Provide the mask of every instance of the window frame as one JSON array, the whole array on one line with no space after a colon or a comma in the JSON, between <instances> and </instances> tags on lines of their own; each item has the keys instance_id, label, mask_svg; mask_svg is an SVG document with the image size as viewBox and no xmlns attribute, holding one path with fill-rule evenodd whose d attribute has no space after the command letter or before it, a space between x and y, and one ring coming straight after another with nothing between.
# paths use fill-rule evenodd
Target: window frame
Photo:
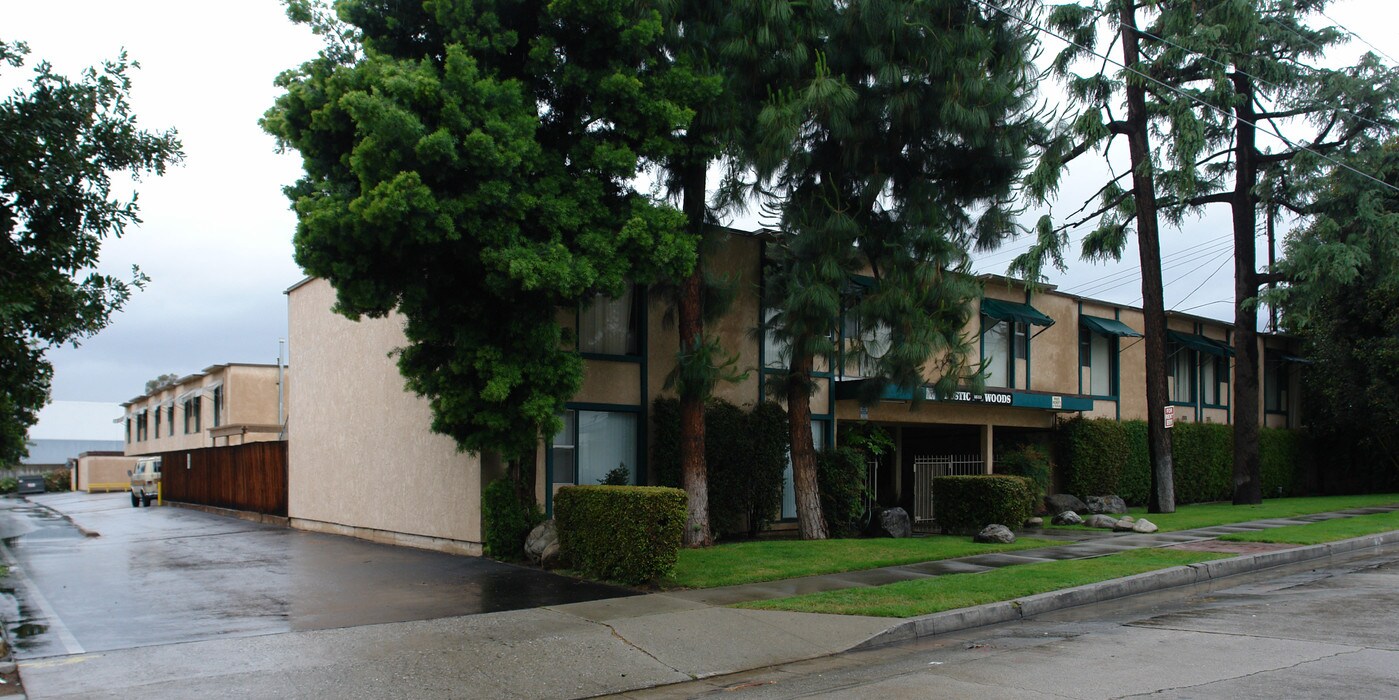
<instances>
[{"instance_id":1,"label":"window frame","mask_svg":"<svg viewBox=\"0 0 1399 700\"><path fill-rule=\"evenodd\" d=\"M1115 335L1097 332L1088 327L1080 326L1079 354L1079 372L1081 378L1084 367L1089 369L1090 382L1088 388L1082 394L1096 399L1115 400L1120 399L1120 337ZM1108 386L1109 392L1104 394L1093 393L1091 381L1093 364L1092 359L1092 341L1095 336L1102 338L1107 341L1108 375Z\"/></svg>"},{"instance_id":2,"label":"window frame","mask_svg":"<svg viewBox=\"0 0 1399 700\"><path fill-rule=\"evenodd\" d=\"M1007 319L998 319L981 313L980 350L980 357L983 363L987 360L987 347L986 336L1000 324L1008 324L1005 336L1006 353L1004 374L1007 384L1000 385L989 383L989 373L987 387L1009 389L1029 389L1017 385L1019 379L1016 370L1016 360L1023 359L1026 364L1025 376L1030 374L1030 349L1032 336L1029 331L1029 324ZM1021 346L1023 357L1017 353L1017 345ZM992 322L988 326L987 321Z\"/></svg>"},{"instance_id":3,"label":"window frame","mask_svg":"<svg viewBox=\"0 0 1399 700\"><path fill-rule=\"evenodd\" d=\"M1167 340L1167 362L1168 394L1174 389L1179 389L1180 381L1176 371L1178 367L1177 353L1186 352L1184 365L1188 368L1189 376L1185 378L1184 386L1188 387L1191 396L1186 400L1182 400L1178 397L1168 399L1168 404L1183 406L1198 406L1198 400L1199 352L1182 344Z\"/></svg>"},{"instance_id":4,"label":"window frame","mask_svg":"<svg viewBox=\"0 0 1399 700\"><path fill-rule=\"evenodd\" d=\"M582 358L641 360L644 351L646 327L645 316L648 307L644 286L636 284L630 284L631 297L628 330L630 337L625 352L618 354L589 349L584 349L584 336L583 329L584 307L616 301L617 297L610 297L600 294L595 295L591 303L586 305L580 303L575 310L575 349Z\"/></svg>"},{"instance_id":5,"label":"window frame","mask_svg":"<svg viewBox=\"0 0 1399 700\"><path fill-rule=\"evenodd\" d=\"M1263 354L1263 409L1265 415L1288 415L1291 401L1290 390L1291 378L1287 366L1287 362L1282 359L1282 353L1266 347ZM1277 406L1273 405L1275 398Z\"/></svg>"}]
</instances>

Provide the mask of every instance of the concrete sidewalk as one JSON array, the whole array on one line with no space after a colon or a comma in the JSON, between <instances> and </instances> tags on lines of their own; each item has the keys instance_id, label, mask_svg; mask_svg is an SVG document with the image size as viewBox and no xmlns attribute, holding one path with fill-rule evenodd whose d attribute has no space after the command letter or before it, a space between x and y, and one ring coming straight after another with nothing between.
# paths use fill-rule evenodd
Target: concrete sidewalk
<instances>
[{"instance_id":1,"label":"concrete sidewalk","mask_svg":"<svg viewBox=\"0 0 1399 700\"><path fill-rule=\"evenodd\" d=\"M1098 556L1124 550L1206 540L1225 534L1398 509L1393 506L1150 535L1075 533L1090 539L1047 548L723 588L672 592L481 615L189 643L35 660L20 665L27 693L35 698L124 696L136 691L147 697L479 697L534 698L587 697L736 672L1003 621L1027 615L1313 559L1382 544L1379 537L1237 557L1194 567L1180 567L1029 598L906 620L744 610L722 607L736 602L887 583L950 573L975 572L1006 565Z\"/></svg>"}]
</instances>

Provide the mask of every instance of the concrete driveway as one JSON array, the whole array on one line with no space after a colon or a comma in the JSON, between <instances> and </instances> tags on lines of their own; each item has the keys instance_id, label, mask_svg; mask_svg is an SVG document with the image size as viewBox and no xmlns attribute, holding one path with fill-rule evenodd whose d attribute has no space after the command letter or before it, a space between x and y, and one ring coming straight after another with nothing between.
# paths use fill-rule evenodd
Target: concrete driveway
<instances>
[{"instance_id":1,"label":"concrete driveway","mask_svg":"<svg viewBox=\"0 0 1399 700\"><path fill-rule=\"evenodd\" d=\"M280 528L174 507L132 508L127 494L67 494L31 496L33 502L12 498L0 498L0 547L13 569L8 581L14 607L6 615L19 660L186 642L431 619L571 603L632 595L630 590L588 583L488 560L371 543L356 539ZM89 537L74 522L96 535Z\"/></svg>"}]
</instances>

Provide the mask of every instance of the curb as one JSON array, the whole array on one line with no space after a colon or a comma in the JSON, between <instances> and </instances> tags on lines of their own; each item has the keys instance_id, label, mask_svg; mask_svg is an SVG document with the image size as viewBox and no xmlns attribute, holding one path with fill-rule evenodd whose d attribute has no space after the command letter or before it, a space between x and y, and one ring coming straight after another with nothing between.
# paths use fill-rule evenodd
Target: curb
<instances>
[{"instance_id":1,"label":"curb","mask_svg":"<svg viewBox=\"0 0 1399 700\"><path fill-rule=\"evenodd\" d=\"M229 509L212 506L172 501L165 500L161 505L198 511L230 518L287 528L290 528L290 518L283 516L279 516L247 511Z\"/></svg>"},{"instance_id":2,"label":"curb","mask_svg":"<svg viewBox=\"0 0 1399 700\"><path fill-rule=\"evenodd\" d=\"M67 522L79 531L85 538L96 538L101 536L100 532L85 527L74 519L69 515L40 502L32 500L26 495L19 497L30 504L47 510Z\"/></svg>"},{"instance_id":3,"label":"curb","mask_svg":"<svg viewBox=\"0 0 1399 700\"><path fill-rule=\"evenodd\" d=\"M1230 577L1382 546L1399 542L1399 530L1385 533L1283 550L1241 556L1158 570L1081 586L1038 594L1018 599L941 612L907 619L849 649L862 650L989 625L1019 620L1050 612L1152 592L1206 583Z\"/></svg>"}]
</instances>

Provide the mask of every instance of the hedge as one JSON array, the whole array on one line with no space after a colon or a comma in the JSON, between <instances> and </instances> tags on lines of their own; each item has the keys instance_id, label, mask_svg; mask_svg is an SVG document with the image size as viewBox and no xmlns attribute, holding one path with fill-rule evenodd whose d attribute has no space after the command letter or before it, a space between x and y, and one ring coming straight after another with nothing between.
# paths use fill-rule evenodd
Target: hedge
<instances>
[{"instance_id":1,"label":"hedge","mask_svg":"<svg viewBox=\"0 0 1399 700\"><path fill-rule=\"evenodd\" d=\"M957 533L975 532L990 524L1001 524L1012 529L1019 529L1033 513L1037 504L1036 490L1031 480L1023 477L1004 475L980 475L976 476L942 476L933 478L933 508L936 521L945 531Z\"/></svg>"},{"instance_id":2,"label":"hedge","mask_svg":"<svg viewBox=\"0 0 1399 700\"><path fill-rule=\"evenodd\" d=\"M712 399L705 405L706 435L705 453L711 530L716 537L744 534L755 536L779 511L789 440L786 412L774 402L764 402L747 412L727 401ZM679 456L679 402L671 397L654 401L652 408L652 446L651 460L659 485L681 488Z\"/></svg>"},{"instance_id":3,"label":"hedge","mask_svg":"<svg viewBox=\"0 0 1399 700\"><path fill-rule=\"evenodd\" d=\"M513 484L507 479L497 479L488 485L482 495L482 517L486 554L497 559L516 560L523 558L525 541L532 528L543 520L543 514L535 503L524 504L518 497Z\"/></svg>"},{"instance_id":4,"label":"hedge","mask_svg":"<svg viewBox=\"0 0 1399 700\"><path fill-rule=\"evenodd\" d=\"M866 508L865 472L867 468L863 454L848 447L839 447L834 449L817 451L815 458L822 513L832 537L847 537L856 535L862 527L862 521Z\"/></svg>"},{"instance_id":5,"label":"hedge","mask_svg":"<svg viewBox=\"0 0 1399 700\"><path fill-rule=\"evenodd\" d=\"M1121 421L1077 418L1061 425L1057 448L1059 469L1063 470L1063 482L1067 491L1082 498L1093 495L1118 494L1130 505L1144 505L1149 498L1150 474L1146 421ZM1176 503L1183 504L1233 499L1233 427L1227 424L1182 422L1170 429L1172 442ZM1260 450L1263 492L1266 497L1302 495L1306 490L1306 478L1310 457L1306 434L1300 431L1265 427L1260 429Z\"/></svg>"},{"instance_id":6,"label":"hedge","mask_svg":"<svg viewBox=\"0 0 1399 700\"><path fill-rule=\"evenodd\" d=\"M569 486L560 489L554 499L555 516L559 534L561 554L570 565L593 578L632 584L651 582L669 574L676 564L686 516L686 494L679 489L663 487L609 486Z\"/></svg>"}]
</instances>

